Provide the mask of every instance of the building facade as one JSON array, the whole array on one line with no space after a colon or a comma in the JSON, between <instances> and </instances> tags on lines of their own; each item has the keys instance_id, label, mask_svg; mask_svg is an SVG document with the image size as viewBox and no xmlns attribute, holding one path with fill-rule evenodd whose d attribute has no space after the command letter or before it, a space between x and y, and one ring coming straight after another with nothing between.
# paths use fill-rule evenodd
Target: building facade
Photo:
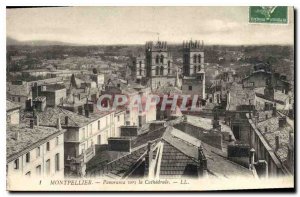
<instances>
[{"instance_id":1,"label":"building facade","mask_svg":"<svg viewBox=\"0 0 300 197\"><path fill-rule=\"evenodd\" d=\"M182 90L183 94L190 95L198 95L199 100L200 99L204 99L206 98L205 87L205 79L204 60L204 56L203 41L201 46L200 41L192 41L192 40L188 42L183 42L183 71Z\"/></svg>"}]
</instances>

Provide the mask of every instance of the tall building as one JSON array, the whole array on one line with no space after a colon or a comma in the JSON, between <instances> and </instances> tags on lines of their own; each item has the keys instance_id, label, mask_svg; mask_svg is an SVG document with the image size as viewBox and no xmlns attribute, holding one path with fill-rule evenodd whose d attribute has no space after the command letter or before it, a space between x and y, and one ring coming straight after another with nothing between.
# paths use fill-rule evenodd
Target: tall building
<instances>
[{"instance_id":1,"label":"tall building","mask_svg":"<svg viewBox=\"0 0 300 197\"><path fill-rule=\"evenodd\" d=\"M182 51L183 49L183 75L186 76L193 76L199 71L204 68L203 63L204 65L204 53L203 40L201 45L200 41L195 41L189 40L191 41L184 41Z\"/></svg>"},{"instance_id":2,"label":"tall building","mask_svg":"<svg viewBox=\"0 0 300 197\"><path fill-rule=\"evenodd\" d=\"M183 94L194 95L199 95L200 100L201 99L205 99L205 80L204 59L204 51L203 42L202 40L202 44L198 41L194 41L190 40L189 42L183 42L183 49L182 47L183 55L183 73L182 90Z\"/></svg>"},{"instance_id":3,"label":"tall building","mask_svg":"<svg viewBox=\"0 0 300 197\"><path fill-rule=\"evenodd\" d=\"M171 54L170 54L168 49L167 42L163 41L158 41L155 43L151 42L146 42L145 48L146 60L146 76L150 79L151 89L155 89L161 86L169 85L169 84L174 86L175 84L176 78L175 74L173 70L173 62Z\"/></svg>"},{"instance_id":4,"label":"tall building","mask_svg":"<svg viewBox=\"0 0 300 197\"><path fill-rule=\"evenodd\" d=\"M168 50L167 42L163 41L159 41L155 42L149 41L151 42L146 42L145 47L145 56L137 56L133 62L135 71L135 76L138 82L143 84L147 84L152 88L150 89L155 89L161 86L170 85L175 85L176 78L176 74L173 68L173 62L172 57Z\"/></svg>"}]
</instances>

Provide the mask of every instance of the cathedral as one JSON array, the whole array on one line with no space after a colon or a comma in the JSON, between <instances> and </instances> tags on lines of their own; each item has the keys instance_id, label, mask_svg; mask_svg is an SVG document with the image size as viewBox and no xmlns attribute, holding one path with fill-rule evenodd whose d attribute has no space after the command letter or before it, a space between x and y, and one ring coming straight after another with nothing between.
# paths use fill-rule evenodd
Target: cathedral
<instances>
[{"instance_id":1,"label":"cathedral","mask_svg":"<svg viewBox=\"0 0 300 197\"><path fill-rule=\"evenodd\" d=\"M182 93L186 95L198 95L200 99L205 100L206 96L205 95L205 80L204 59L204 53L203 40L201 44L200 41L194 41L190 40L190 41L183 42L182 50L183 52L183 66L182 71L183 69L182 89Z\"/></svg>"},{"instance_id":2,"label":"cathedral","mask_svg":"<svg viewBox=\"0 0 300 197\"><path fill-rule=\"evenodd\" d=\"M173 66L173 60L168 48L167 42L163 41L158 41L154 42L150 41L145 43L145 54L137 56L133 62L135 70L135 77L137 82L150 86L152 90L156 89L162 86L178 86L179 76L178 72ZM183 42L182 53L183 62L182 67L182 86L178 87L182 89L182 93L189 95L199 95L199 99L205 99L205 82L204 59L204 51L203 42L190 40L190 41Z\"/></svg>"},{"instance_id":3,"label":"cathedral","mask_svg":"<svg viewBox=\"0 0 300 197\"><path fill-rule=\"evenodd\" d=\"M172 56L168 50L167 42L163 41L159 41L155 42L146 42L145 47L145 56L139 56L135 58L134 65L135 63L136 77L137 81L148 84L152 89L156 89L162 86L170 85L174 86L176 79L176 73L174 72Z\"/></svg>"}]
</instances>

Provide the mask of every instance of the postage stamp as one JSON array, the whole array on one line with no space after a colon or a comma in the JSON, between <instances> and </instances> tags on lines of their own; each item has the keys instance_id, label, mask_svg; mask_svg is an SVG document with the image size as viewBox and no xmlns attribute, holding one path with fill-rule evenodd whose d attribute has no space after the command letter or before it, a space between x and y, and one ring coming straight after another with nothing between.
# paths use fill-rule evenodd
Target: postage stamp
<instances>
[{"instance_id":1,"label":"postage stamp","mask_svg":"<svg viewBox=\"0 0 300 197\"><path fill-rule=\"evenodd\" d=\"M288 22L288 7L286 6L250 6L249 9L249 22L252 23L268 23L287 24Z\"/></svg>"}]
</instances>

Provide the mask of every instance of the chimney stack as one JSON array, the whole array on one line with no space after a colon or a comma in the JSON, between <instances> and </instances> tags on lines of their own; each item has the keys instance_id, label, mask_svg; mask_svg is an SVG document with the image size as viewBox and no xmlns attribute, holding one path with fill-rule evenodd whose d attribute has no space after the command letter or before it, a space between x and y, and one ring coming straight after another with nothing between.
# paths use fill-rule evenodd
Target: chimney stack
<instances>
[{"instance_id":1,"label":"chimney stack","mask_svg":"<svg viewBox=\"0 0 300 197\"><path fill-rule=\"evenodd\" d=\"M155 175L149 170L153 170L152 168L153 152L152 147L152 143L153 142L149 141L147 147L147 153L145 159L145 175L149 177L149 178L153 178L151 177Z\"/></svg>"},{"instance_id":2,"label":"chimney stack","mask_svg":"<svg viewBox=\"0 0 300 197\"><path fill-rule=\"evenodd\" d=\"M255 150L253 147L250 151L250 159L249 157L250 163L250 169L253 170L254 169L255 157Z\"/></svg>"},{"instance_id":3,"label":"chimney stack","mask_svg":"<svg viewBox=\"0 0 300 197\"><path fill-rule=\"evenodd\" d=\"M61 130L62 129L61 124L60 118L58 116L57 121L57 127L55 127L59 130Z\"/></svg>"},{"instance_id":4,"label":"chimney stack","mask_svg":"<svg viewBox=\"0 0 300 197\"><path fill-rule=\"evenodd\" d=\"M207 160L203 152L203 148L200 144L200 147L198 147L198 177L208 176L207 175Z\"/></svg>"},{"instance_id":5,"label":"chimney stack","mask_svg":"<svg viewBox=\"0 0 300 197\"><path fill-rule=\"evenodd\" d=\"M284 127L287 123L287 119L286 116L282 116L284 117L280 117L278 121L279 127L280 128Z\"/></svg>"},{"instance_id":6,"label":"chimney stack","mask_svg":"<svg viewBox=\"0 0 300 197\"><path fill-rule=\"evenodd\" d=\"M38 114L35 118L35 124L38 128L39 124L39 118Z\"/></svg>"},{"instance_id":7,"label":"chimney stack","mask_svg":"<svg viewBox=\"0 0 300 197\"><path fill-rule=\"evenodd\" d=\"M85 109L85 115L88 119L89 117L89 110L87 109Z\"/></svg>"},{"instance_id":8,"label":"chimney stack","mask_svg":"<svg viewBox=\"0 0 300 197\"><path fill-rule=\"evenodd\" d=\"M65 125L68 125L69 121L69 120L68 116L65 116Z\"/></svg>"},{"instance_id":9,"label":"chimney stack","mask_svg":"<svg viewBox=\"0 0 300 197\"><path fill-rule=\"evenodd\" d=\"M275 117L276 117L277 113L276 107L273 107L272 110L272 116Z\"/></svg>"},{"instance_id":10,"label":"chimney stack","mask_svg":"<svg viewBox=\"0 0 300 197\"><path fill-rule=\"evenodd\" d=\"M14 140L18 141L19 139L19 133L20 135L19 131L16 131L14 134Z\"/></svg>"},{"instance_id":11,"label":"chimney stack","mask_svg":"<svg viewBox=\"0 0 300 197\"><path fill-rule=\"evenodd\" d=\"M30 128L33 129L34 127L34 120L32 119L30 119Z\"/></svg>"},{"instance_id":12,"label":"chimney stack","mask_svg":"<svg viewBox=\"0 0 300 197\"><path fill-rule=\"evenodd\" d=\"M279 137L277 134L275 137L275 150L277 151L280 147L280 142Z\"/></svg>"},{"instance_id":13,"label":"chimney stack","mask_svg":"<svg viewBox=\"0 0 300 197\"><path fill-rule=\"evenodd\" d=\"M32 101L33 100L30 99L26 100L25 105L25 110L28 111L32 110Z\"/></svg>"}]
</instances>

